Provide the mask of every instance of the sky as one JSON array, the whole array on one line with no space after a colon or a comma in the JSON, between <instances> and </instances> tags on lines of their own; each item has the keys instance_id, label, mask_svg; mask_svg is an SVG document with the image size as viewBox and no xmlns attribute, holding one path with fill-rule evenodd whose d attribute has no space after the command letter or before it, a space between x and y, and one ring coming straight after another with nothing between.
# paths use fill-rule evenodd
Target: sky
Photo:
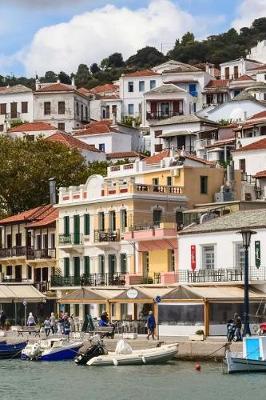
<instances>
[{"instance_id":1,"label":"sky","mask_svg":"<svg viewBox=\"0 0 266 400\"><path fill-rule=\"evenodd\" d=\"M121 52L125 59L146 45L155 46L165 52L174 45L175 41L188 31L192 31L199 40L209 35L223 32L232 27L238 29L244 26L249 26L255 18L266 16L266 0L108 0L0 0L0 74L10 74L31 76L44 74L48 69L58 72L62 70L68 73L75 72L80 63L90 64L100 61L114 52Z\"/></svg>"}]
</instances>

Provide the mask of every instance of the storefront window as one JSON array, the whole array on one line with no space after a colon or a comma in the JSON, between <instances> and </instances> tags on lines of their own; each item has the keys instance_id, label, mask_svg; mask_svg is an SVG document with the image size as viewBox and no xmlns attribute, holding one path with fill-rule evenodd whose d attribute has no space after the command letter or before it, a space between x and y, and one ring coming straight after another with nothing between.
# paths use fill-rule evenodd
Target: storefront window
<instances>
[{"instance_id":1,"label":"storefront window","mask_svg":"<svg viewBox=\"0 0 266 400\"><path fill-rule=\"evenodd\" d=\"M159 324L174 325L204 325L204 304L160 304L158 308Z\"/></svg>"}]
</instances>

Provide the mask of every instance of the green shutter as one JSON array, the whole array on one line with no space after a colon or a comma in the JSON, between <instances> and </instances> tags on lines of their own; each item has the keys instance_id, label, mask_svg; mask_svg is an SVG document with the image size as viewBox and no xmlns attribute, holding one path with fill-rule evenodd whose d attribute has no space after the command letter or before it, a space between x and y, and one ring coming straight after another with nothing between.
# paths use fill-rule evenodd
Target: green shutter
<instances>
[{"instance_id":1,"label":"green shutter","mask_svg":"<svg viewBox=\"0 0 266 400\"><path fill-rule=\"evenodd\" d=\"M88 256L84 256L84 274L87 276L91 275L90 274L90 257Z\"/></svg>"},{"instance_id":2,"label":"green shutter","mask_svg":"<svg viewBox=\"0 0 266 400\"><path fill-rule=\"evenodd\" d=\"M115 273L116 267L116 256L113 254L109 254L108 257L108 262L109 274L112 275Z\"/></svg>"},{"instance_id":3,"label":"green shutter","mask_svg":"<svg viewBox=\"0 0 266 400\"><path fill-rule=\"evenodd\" d=\"M78 215L74 215L74 244L79 244L80 242L80 216Z\"/></svg>"},{"instance_id":4,"label":"green shutter","mask_svg":"<svg viewBox=\"0 0 266 400\"><path fill-rule=\"evenodd\" d=\"M69 216L65 216L64 219L64 235L67 236L70 234L69 225Z\"/></svg>"},{"instance_id":5,"label":"green shutter","mask_svg":"<svg viewBox=\"0 0 266 400\"><path fill-rule=\"evenodd\" d=\"M65 277L69 277L70 273L70 259L68 258L64 258L64 275Z\"/></svg>"},{"instance_id":6,"label":"green shutter","mask_svg":"<svg viewBox=\"0 0 266 400\"><path fill-rule=\"evenodd\" d=\"M78 257L74 257L74 277L80 277L80 258Z\"/></svg>"},{"instance_id":7,"label":"green shutter","mask_svg":"<svg viewBox=\"0 0 266 400\"><path fill-rule=\"evenodd\" d=\"M104 274L105 272L105 264L104 262L105 260L103 255L99 255L98 258L99 256L99 272L100 274Z\"/></svg>"},{"instance_id":8,"label":"green shutter","mask_svg":"<svg viewBox=\"0 0 266 400\"><path fill-rule=\"evenodd\" d=\"M120 254L120 267L121 273L126 273L127 271L127 255L125 253L121 253L123 254Z\"/></svg>"},{"instance_id":9,"label":"green shutter","mask_svg":"<svg viewBox=\"0 0 266 400\"><path fill-rule=\"evenodd\" d=\"M85 214L84 217L84 234L86 235L90 235L90 216L89 214Z\"/></svg>"}]
</instances>

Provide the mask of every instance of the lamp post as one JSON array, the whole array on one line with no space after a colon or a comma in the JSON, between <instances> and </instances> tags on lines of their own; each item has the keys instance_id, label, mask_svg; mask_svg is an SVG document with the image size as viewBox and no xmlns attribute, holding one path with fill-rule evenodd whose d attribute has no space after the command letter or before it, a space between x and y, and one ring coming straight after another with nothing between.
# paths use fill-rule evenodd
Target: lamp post
<instances>
[{"instance_id":1,"label":"lamp post","mask_svg":"<svg viewBox=\"0 0 266 400\"><path fill-rule=\"evenodd\" d=\"M243 336L250 336L251 334L249 323L249 250L251 238L252 234L256 234L256 232L249 229L241 229L240 234L242 235L243 245L245 253L244 277L244 325Z\"/></svg>"}]
</instances>

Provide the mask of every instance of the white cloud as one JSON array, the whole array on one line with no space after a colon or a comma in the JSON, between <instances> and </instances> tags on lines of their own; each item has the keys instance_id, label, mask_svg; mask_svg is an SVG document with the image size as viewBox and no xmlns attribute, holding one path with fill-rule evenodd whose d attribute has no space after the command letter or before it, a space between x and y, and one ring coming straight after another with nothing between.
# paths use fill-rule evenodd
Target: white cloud
<instances>
[{"instance_id":1,"label":"white cloud","mask_svg":"<svg viewBox=\"0 0 266 400\"><path fill-rule=\"evenodd\" d=\"M145 45L159 46L160 43L174 43L176 39L189 30L193 30L196 34L203 35L206 28L206 24L181 9L170 0L152 0L147 7L134 10L109 5L73 17L69 22L42 28L35 35L30 45L21 57L21 61L25 67L27 74L32 75L36 72L42 74L48 70L72 72L76 71L78 64L83 63L89 64L100 61L105 57L116 51L121 52L125 59Z\"/></svg>"},{"instance_id":2,"label":"white cloud","mask_svg":"<svg viewBox=\"0 0 266 400\"><path fill-rule=\"evenodd\" d=\"M232 26L239 30L240 28L245 27L249 27L254 20L255 19L263 17L266 17L266 1L264 0L242 0L242 2L238 8L237 11L237 15L236 19L232 22Z\"/></svg>"}]
</instances>

